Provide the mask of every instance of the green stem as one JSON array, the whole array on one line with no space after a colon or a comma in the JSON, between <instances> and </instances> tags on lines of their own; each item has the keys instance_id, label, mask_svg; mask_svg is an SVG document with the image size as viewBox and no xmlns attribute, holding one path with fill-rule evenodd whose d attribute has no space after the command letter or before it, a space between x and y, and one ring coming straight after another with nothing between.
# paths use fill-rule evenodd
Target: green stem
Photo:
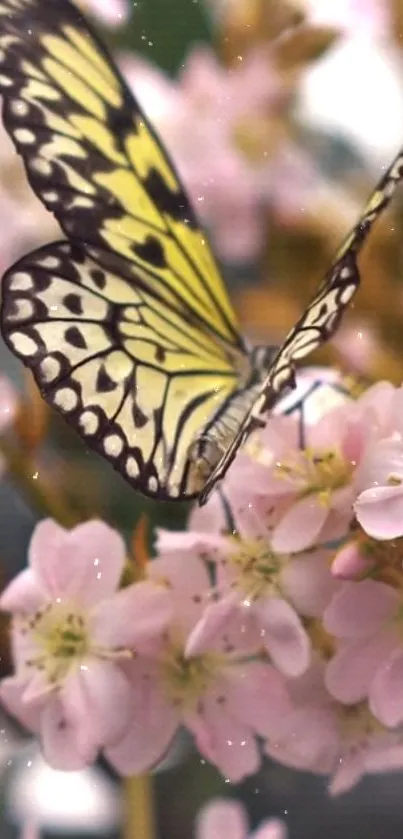
<instances>
[{"instance_id":1,"label":"green stem","mask_svg":"<svg viewBox=\"0 0 403 839\"><path fill-rule=\"evenodd\" d=\"M124 794L125 798L124 815L125 819L124 824L124 839L155 839L156 833L154 811L152 781L150 775L141 775L127 778L124 783Z\"/></svg>"}]
</instances>

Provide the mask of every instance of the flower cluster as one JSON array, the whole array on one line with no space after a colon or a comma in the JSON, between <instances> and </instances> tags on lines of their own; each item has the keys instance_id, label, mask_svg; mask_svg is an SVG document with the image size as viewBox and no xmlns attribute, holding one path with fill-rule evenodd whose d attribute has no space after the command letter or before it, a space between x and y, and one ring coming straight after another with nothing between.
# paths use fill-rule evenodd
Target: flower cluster
<instances>
[{"instance_id":1,"label":"flower cluster","mask_svg":"<svg viewBox=\"0 0 403 839\"><path fill-rule=\"evenodd\" d=\"M402 608L403 482L403 389L381 382L354 398L336 374L302 373L296 394L284 399L264 430L251 439L206 507L192 510L187 532L156 531L155 558L148 563L141 578L125 585L125 546L119 534L101 521L91 521L67 531L50 519L38 524L30 543L28 568L9 584L0 600L1 608L11 613L15 674L1 682L0 693L4 706L41 737L43 752L51 764L62 769L84 767L101 749L121 775L147 772L164 757L181 725L192 734L201 755L216 765L225 777L235 782L257 771L264 753L288 765L329 775L332 794L349 788L365 773L403 766L403 651L401 625Z\"/></svg>"}]
</instances>

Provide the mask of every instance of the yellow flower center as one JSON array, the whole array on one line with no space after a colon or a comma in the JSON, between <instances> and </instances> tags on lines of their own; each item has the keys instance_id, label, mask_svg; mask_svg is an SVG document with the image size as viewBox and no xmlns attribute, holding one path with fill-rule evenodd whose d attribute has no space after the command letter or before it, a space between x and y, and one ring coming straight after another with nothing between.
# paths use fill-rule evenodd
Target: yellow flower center
<instances>
[{"instance_id":1,"label":"yellow flower center","mask_svg":"<svg viewBox=\"0 0 403 839\"><path fill-rule=\"evenodd\" d=\"M343 705L338 702L336 706L339 719L341 736L347 741L360 739L364 740L374 734L384 732L385 730L381 723L371 714L366 701L349 706Z\"/></svg>"},{"instance_id":2,"label":"yellow flower center","mask_svg":"<svg viewBox=\"0 0 403 839\"><path fill-rule=\"evenodd\" d=\"M29 674L33 669L43 672L51 688L60 686L73 667L79 667L83 661L90 653L105 659L130 658L135 654L131 651L123 648L110 649L97 645L91 637L86 615L77 607L60 601L56 601L37 611L33 616L25 617L19 616L14 619L14 624L21 635L29 636L36 648L36 653L24 661Z\"/></svg>"},{"instance_id":3,"label":"yellow flower center","mask_svg":"<svg viewBox=\"0 0 403 839\"><path fill-rule=\"evenodd\" d=\"M320 503L325 506L330 506L332 495L336 490L341 489L348 485L352 475L355 464L346 460L338 450L324 450L319 452L307 447L295 457L276 464L275 473L277 477L289 479L303 485L298 495L301 500L312 495L316 495Z\"/></svg>"},{"instance_id":4,"label":"yellow flower center","mask_svg":"<svg viewBox=\"0 0 403 839\"><path fill-rule=\"evenodd\" d=\"M163 663L163 677L166 696L174 705L187 710L194 709L199 701L207 691L224 662L224 657L217 653L208 653L190 658L185 658L182 646L172 643L170 650Z\"/></svg>"},{"instance_id":5,"label":"yellow flower center","mask_svg":"<svg viewBox=\"0 0 403 839\"><path fill-rule=\"evenodd\" d=\"M29 633L38 650L37 655L26 661L26 667L45 671L50 684L55 685L63 681L73 664L79 663L88 653L90 648L87 625L84 617L77 609L73 610L65 604L56 602L48 605L42 610L38 610L33 617L20 619L20 631L24 634Z\"/></svg>"},{"instance_id":6,"label":"yellow flower center","mask_svg":"<svg viewBox=\"0 0 403 839\"><path fill-rule=\"evenodd\" d=\"M236 568L237 576L232 586L242 591L246 598L253 600L265 594L280 594L280 588L278 582L278 575L287 558L272 551L268 542L262 539L250 540L241 540L237 538L230 539L234 548L229 552L228 561Z\"/></svg>"}]
</instances>

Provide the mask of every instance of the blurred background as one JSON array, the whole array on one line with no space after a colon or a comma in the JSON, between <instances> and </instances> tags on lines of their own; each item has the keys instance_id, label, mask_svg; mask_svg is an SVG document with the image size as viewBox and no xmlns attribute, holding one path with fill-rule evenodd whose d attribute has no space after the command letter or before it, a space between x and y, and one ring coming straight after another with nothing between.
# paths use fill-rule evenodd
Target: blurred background
<instances>
[{"instance_id":1,"label":"blurred background","mask_svg":"<svg viewBox=\"0 0 403 839\"><path fill-rule=\"evenodd\" d=\"M370 191L403 142L403 0L141 0L80 0L80 6L91 15L173 158L210 237L245 334L252 342L278 344L297 318L329 266L337 248L362 211ZM26 547L36 520L60 504L66 526L99 515L118 528L135 544L139 516L145 513L149 522L172 527L182 527L188 510L180 505L155 505L139 498L44 407L31 381L2 344L0 370L10 378L18 396L17 423L7 444L8 472L0 484L0 570L2 586L25 565ZM155 813L161 839L190 839L197 809L213 795L233 796L245 802L253 825L274 814L285 820L291 839L325 836L367 839L403 835L402 775L368 779L336 801L327 798L324 780L267 762L259 775L233 788L202 762L189 742L181 740L155 775ZM17 837L23 820L37 821L44 837L121 837L122 810L120 784L104 764L70 775L53 772L42 763L36 744L9 719L0 718L0 838ZM312 361L336 365L369 381L385 378L400 384L403 366L403 200L401 191L378 223L360 259L363 286L333 343L319 352ZM19 160L2 128L0 132L0 267L2 272L23 253L57 236L57 225L30 193ZM1 676L9 671L6 616L2 617L0 638Z\"/></svg>"}]
</instances>

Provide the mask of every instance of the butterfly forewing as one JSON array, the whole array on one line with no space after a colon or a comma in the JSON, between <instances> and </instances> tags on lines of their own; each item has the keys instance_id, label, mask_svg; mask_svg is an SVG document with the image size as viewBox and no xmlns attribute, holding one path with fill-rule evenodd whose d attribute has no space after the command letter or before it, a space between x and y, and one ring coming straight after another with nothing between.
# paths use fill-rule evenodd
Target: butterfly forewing
<instances>
[{"instance_id":1,"label":"butterfly forewing","mask_svg":"<svg viewBox=\"0 0 403 839\"><path fill-rule=\"evenodd\" d=\"M242 346L233 312L207 242L176 173L136 102L105 51L76 8L66 0L0 0L0 88L3 94L5 124L24 161L32 187L68 235L111 250L135 265L137 274L152 291L156 286L160 297L186 314L189 309L223 339Z\"/></svg>"}]
</instances>

